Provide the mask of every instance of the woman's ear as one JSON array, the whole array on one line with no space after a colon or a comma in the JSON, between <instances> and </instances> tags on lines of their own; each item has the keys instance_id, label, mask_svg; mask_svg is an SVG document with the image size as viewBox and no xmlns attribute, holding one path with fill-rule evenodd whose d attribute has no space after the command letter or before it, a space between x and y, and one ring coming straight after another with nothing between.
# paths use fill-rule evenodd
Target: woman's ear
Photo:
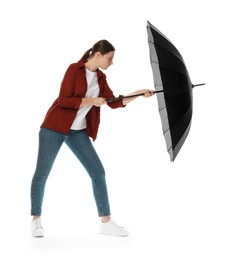
<instances>
[{"instance_id":1,"label":"woman's ear","mask_svg":"<svg viewBox=\"0 0 229 260\"><path fill-rule=\"evenodd\" d=\"M99 52L95 52L95 54L93 54L97 57L95 58L99 58L103 55Z\"/></svg>"}]
</instances>

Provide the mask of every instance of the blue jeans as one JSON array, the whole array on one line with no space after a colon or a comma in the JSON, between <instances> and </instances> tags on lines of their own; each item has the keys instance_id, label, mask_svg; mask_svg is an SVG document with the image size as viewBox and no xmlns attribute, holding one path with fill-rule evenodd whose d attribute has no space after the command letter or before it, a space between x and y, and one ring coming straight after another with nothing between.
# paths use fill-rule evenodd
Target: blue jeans
<instances>
[{"instance_id":1,"label":"blue jeans","mask_svg":"<svg viewBox=\"0 0 229 260\"><path fill-rule=\"evenodd\" d=\"M79 160L84 167L88 173L90 177L92 182L93 192L99 216L105 216L110 215L110 210L104 168L85 130L70 130L68 134L64 134L43 128L41 128L39 134L39 147L36 170L32 180L31 191L31 215L37 216L41 215L42 210L42 206L46 182L53 165L53 164L63 142L65 142L67 145Z\"/></svg>"}]
</instances>

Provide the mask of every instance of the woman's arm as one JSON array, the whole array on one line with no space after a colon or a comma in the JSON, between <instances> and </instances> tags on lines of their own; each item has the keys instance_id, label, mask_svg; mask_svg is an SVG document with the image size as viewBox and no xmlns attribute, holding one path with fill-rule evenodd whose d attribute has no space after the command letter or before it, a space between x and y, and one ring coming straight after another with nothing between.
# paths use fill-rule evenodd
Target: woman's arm
<instances>
[{"instance_id":1,"label":"woman's arm","mask_svg":"<svg viewBox=\"0 0 229 260\"><path fill-rule=\"evenodd\" d=\"M75 72L75 68L76 64L71 64L68 68L61 83L61 86L58 98L58 103L61 107L66 108L68 108L79 109L82 99L81 97L77 97L73 96L73 95L75 84L76 79L74 78L76 77Z\"/></svg>"},{"instance_id":2,"label":"woman's arm","mask_svg":"<svg viewBox=\"0 0 229 260\"><path fill-rule=\"evenodd\" d=\"M155 94L154 93L153 90L145 89L140 89L142 90L138 90L132 93L131 93L128 95L127 96L131 95L142 94L144 93L144 95L142 96L146 97L146 98L151 96ZM136 99L138 97L133 97L129 98L125 98L122 100L123 104L124 105L125 105Z\"/></svg>"},{"instance_id":3,"label":"woman's arm","mask_svg":"<svg viewBox=\"0 0 229 260\"><path fill-rule=\"evenodd\" d=\"M94 106L99 107L105 104L106 104L106 99L101 97L97 97L99 98L82 98L82 100L80 106L81 107L86 106L90 106L90 105ZM144 93L143 97L149 97L155 94L154 93L152 90L145 89L141 89L143 90L138 90L134 92L129 94L128 96L131 95L139 94L143 94ZM124 98L122 101L123 105L125 105L136 99L138 97L133 97L131 98Z\"/></svg>"}]
</instances>

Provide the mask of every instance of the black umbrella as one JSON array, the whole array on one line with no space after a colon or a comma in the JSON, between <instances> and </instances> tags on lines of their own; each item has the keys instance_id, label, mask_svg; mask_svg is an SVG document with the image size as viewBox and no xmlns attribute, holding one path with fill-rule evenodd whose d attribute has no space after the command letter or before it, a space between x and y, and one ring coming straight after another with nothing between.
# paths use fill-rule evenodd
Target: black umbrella
<instances>
[{"instance_id":1,"label":"black umbrella","mask_svg":"<svg viewBox=\"0 0 229 260\"><path fill-rule=\"evenodd\" d=\"M192 114L192 88L195 86L204 85L205 84L192 85L186 66L182 57L176 48L167 37L166 37L152 25L148 22L147 28L150 57L154 79L154 83L157 95L160 116L161 118L163 131L165 138L168 152L169 152L171 161L174 161L184 142L189 132L191 124ZM107 99L107 102L143 95L144 93L130 96L121 96L111 99Z\"/></svg>"},{"instance_id":2,"label":"black umbrella","mask_svg":"<svg viewBox=\"0 0 229 260\"><path fill-rule=\"evenodd\" d=\"M165 138L168 151L169 152L171 161L174 161L184 142L189 132L191 124L193 105L192 88L199 85L203 85L205 84L192 85L188 72L183 59L179 52L169 39L165 36L151 24L148 21L147 28L150 57L154 78L155 87L157 91L164 91L157 95L159 111L161 119L163 131Z\"/></svg>"}]
</instances>

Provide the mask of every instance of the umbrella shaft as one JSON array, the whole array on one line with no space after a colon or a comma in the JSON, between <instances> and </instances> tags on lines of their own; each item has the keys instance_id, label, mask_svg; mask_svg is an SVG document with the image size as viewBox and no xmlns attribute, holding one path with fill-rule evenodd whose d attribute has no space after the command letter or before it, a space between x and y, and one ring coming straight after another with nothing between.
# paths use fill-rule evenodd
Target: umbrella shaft
<instances>
[{"instance_id":1,"label":"umbrella shaft","mask_svg":"<svg viewBox=\"0 0 229 260\"><path fill-rule=\"evenodd\" d=\"M142 94L138 94L126 96L121 96L114 98L110 98L106 100L107 103L115 101L121 100L125 98L131 98L144 95L146 93L140 93ZM155 93L159 93L164 91L162 90L158 90L156 91L152 91Z\"/></svg>"},{"instance_id":2,"label":"umbrella shaft","mask_svg":"<svg viewBox=\"0 0 229 260\"><path fill-rule=\"evenodd\" d=\"M124 96L121 98L130 98L144 95L146 93L140 93L142 94L137 94L128 96ZM159 90L157 91L153 91L154 93L158 93L163 92L163 90Z\"/></svg>"}]
</instances>

